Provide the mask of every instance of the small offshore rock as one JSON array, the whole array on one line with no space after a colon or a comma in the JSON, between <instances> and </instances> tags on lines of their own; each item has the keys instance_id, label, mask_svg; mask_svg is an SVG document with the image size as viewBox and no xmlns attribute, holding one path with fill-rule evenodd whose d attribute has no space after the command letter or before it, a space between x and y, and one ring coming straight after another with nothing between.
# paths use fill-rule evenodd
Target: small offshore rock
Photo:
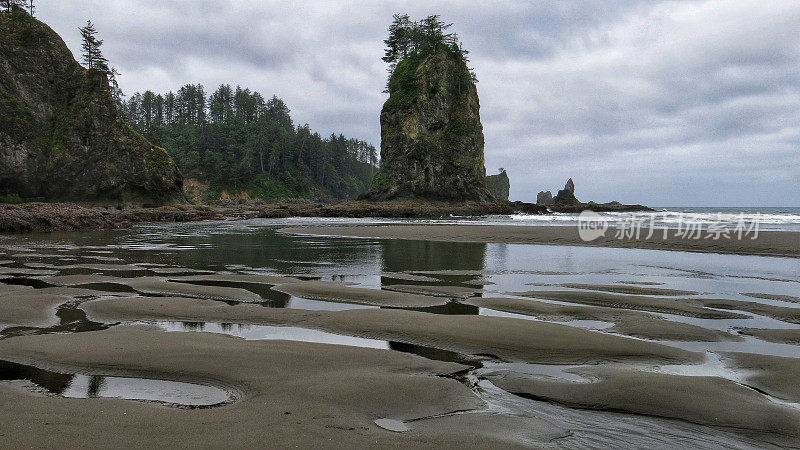
<instances>
[{"instance_id":1,"label":"small offshore rock","mask_svg":"<svg viewBox=\"0 0 800 450\"><path fill-rule=\"evenodd\" d=\"M505 170L501 170L500 174L494 175L486 176L486 183L489 190L493 197L498 201L506 202L509 200L510 190L510 180Z\"/></svg>"}]
</instances>

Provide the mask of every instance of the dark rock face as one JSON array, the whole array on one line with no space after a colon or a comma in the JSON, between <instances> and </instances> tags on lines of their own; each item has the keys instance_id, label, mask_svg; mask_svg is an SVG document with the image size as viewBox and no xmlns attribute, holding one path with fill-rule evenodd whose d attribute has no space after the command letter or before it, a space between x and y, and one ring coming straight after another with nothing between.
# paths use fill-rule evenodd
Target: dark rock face
<instances>
[{"instance_id":1,"label":"dark rock face","mask_svg":"<svg viewBox=\"0 0 800 450\"><path fill-rule=\"evenodd\" d=\"M0 192L16 193L26 197L41 197L49 200L122 201L149 203L186 202L182 190L182 176L165 150L154 146L133 130L121 119L110 92L106 75L80 66L59 36L46 25L32 18L19 8L12 13L0 13Z\"/></svg>"},{"instance_id":2,"label":"dark rock face","mask_svg":"<svg viewBox=\"0 0 800 450\"><path fill-rule=\"evenodd\" d=\"M468 68L461 58L449 49L443 48L423 58L412 54L397 65L389 84L390 97L384 105L381 115L381 168L373 179L372 188L365 198L373 200L383 200L403 198L419 198L433 200L460 201L472 200L483 201L492 198L486 186L483 128L480 119L478 94Z\"/></svg>"},{"instance_id":3,"label":"dark rock face","mask_svg":"<svg viewBox=\"0 0 800 450\"><path fill-rule=\"evenodd\" d=\"M487 176L486 181L487 187L492 195L496 200L505 202L509 200L510 190L510 181L506 171L504 169L500 174Z\"/></svg>"},{"instance_id":4,"label":"dark rock face","mask_svg":"<svg viewBox=\"0 0 800 450\"><path fill-rule=\"evenodd\" d=\"M575 205L579 205L580 203L574 195L575 190L574 181L570 178L566 184L564 189L559 191L553 201L554 205L564 206Z\"/></svg>"},{"instance_id":5,"label":"dark rock face","mask_svg":"<svg viewBox=\"0 0 800 450\"><path fill-rule=\"evenodd\" d=\"M570 178L567 182L565 186L564 190L574 195L575 191L575 188L574 183L572 178Z\"/></svg>"},{"instance_id":6,"label":"dark rock face","mask_svg":"<svg viewBox=\"0 0 800 450\"><path fill-rule=\"evenodd\" d=\"M537 205L546 206L552 205L554 202L552 194L550 191L542 191L537 194Z\"/></svg>"}]
</instances>

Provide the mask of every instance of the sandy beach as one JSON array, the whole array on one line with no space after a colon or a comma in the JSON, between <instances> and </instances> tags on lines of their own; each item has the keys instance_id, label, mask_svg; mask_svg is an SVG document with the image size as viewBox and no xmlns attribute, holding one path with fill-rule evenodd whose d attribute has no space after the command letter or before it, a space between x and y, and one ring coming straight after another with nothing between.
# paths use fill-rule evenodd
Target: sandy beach
<instances>
[{"instance_id":1,"label":"sandy beach","mask_svg":"<svg viewBox=\"0 0 800 450\"><path fill-rule=\"evenodd\" d=\"M0 423L0 445L9 446L97 445L93 437L110 433L126 445L187 447L200 436L208 446L261 446L278 438L283 446L308 446L324 441L333 446L392 447L402 446L483 447L613 446L623 432L633 447L661 447L683 442L706 442L710 446L757 447L769 444L790 445L800 439L800 393L796 388L798 309L792 290L799 281L781 258L747 256L737 270L723 253L721 266L708 266L703 253L652 252L620 262L616 249L546 245L509 254L504 242L538 243L545 236L526 227L438 226L259 227L248 221L148 225L124 231L6 237L0 244L0 402L10 419ZM229 400L208 406L135 400L136 391L117 379L185 383L172 390L212 388ZM344 239L321 234L367 237L371 239Z\"/></svg>"},{"instance_id":2,"label":"sandy beach","mask_svg":"<svg viewBox=\"0 0 800 450\"><path fill-rule=\"evenodd\" d=\"M800 232L761 231L756 239L716 239L704 236L700 239L686 239L677 235L677 230L668 230L666 238L660 230L647 240L647 233L643 234L641 239L616 238L617 230L610 228L605 236L591 242L582 241L577 227L545 226L486 225L425 225L333 226L321 227L317 226L286 228L282 232L294 234L383 239L430 240L455 242L508 243L554 245L579 245L703 252L734 254L800 257Z\"/></svg>"}]
</instances>

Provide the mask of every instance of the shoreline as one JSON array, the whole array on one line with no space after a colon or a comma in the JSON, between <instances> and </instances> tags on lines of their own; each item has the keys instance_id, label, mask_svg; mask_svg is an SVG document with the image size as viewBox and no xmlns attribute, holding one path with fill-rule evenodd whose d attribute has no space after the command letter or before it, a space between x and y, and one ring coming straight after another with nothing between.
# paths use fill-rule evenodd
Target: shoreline
<instances>
[{"instance_id":1,"label":"shoreline","mask_svg":"<svg viewBox=\"0 0 800 450\"><path fill-rule=\"evenodd\" d=\"M480 203L476 202L458 203L412 201L372 202L355 201L331 204L296 199L269 203L260 203L209 205L168 205L157 207L143 207L136 205L110 204L52 203L0 204L0 233L16 233L95 230L125 228L137 223L154 222L184 222L208 220L270 218L313 217L320 218L354 218L435 219L454 216L470 216L512 214L520 212L534 214L543 214L546 209L535 205L516 203Z\"/></svg>"},{"instance_id":2,"label":"shoreline","mask_svg":"<svg viewBox=\"0 0 800 450\"><path fill-rule=\"evenodd\" d=\"M420 202L350 202L335 204L326 204L302 200L284 202L220 205L174 205L158 207L84 205L75 203L34 203L18 205L0 205L0 233L7 235L36 232L81 231L126 228L138 223L193 222L211 220L283 219L296 217L319 218L432 219L451 217L513 214L517 212L512 204L467 203L463 204ZM767 230L759 232L757 239L714 239L708 236L701 239L686 239L678 236L676 229L667 229L665 237L660 229L649 239L615 238L617 230L613 227L609 228L603 237L590 242L581 239L577 227L548 225L448 224L332 225L288 226L279 230L288 234L356 238L443 241L473 243L502 243L625 248L799 258L800 254L800 232Z\"/></svg>"},{"instance_id":3,"label":"shoreline","mask_svg":"<svg viewBox=\"0 0 800 450\"><path fill-rule=\"evenodd\" d=\"M731 240L715 240L711 238L692 240L683 239L676 235L677 230L669 229L665 240L659 233L651 239L614 239L616 229L610 227L605 236L591 242L586 242L579 236L577 227L557 226L485 225L447 225L428 224L424 225L370 225L285 227L278 230L283 233L297 235L356 238L419 240L472 243L495 243L627 248L763 256L800 258L800 232L782 231L761 231L757 239Z\"/></svg>"}]
</instances>

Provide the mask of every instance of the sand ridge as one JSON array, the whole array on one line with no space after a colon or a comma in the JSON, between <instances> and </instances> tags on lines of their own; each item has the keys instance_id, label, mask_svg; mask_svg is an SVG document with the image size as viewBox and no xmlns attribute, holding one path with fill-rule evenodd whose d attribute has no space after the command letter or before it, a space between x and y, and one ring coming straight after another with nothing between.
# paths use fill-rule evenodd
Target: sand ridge
<instances>
[{"instance_id":1,"label":"sand ridge","mask_svg":"<svg viewBox=\"0 0 800 450\"><path fill-rule=\"evenodd\" d=\"M459 242L502 243L522 243L529 244L598 246L703 252L800 257L800 232L761 231L756 240L748 239L739 240L706 238L694 240L685 239L677 235L677 230L669 230L667 238L663 240L663 234L659 232L650 239L615 239L616 229L610 228L604 237L588 243L581 239L577 227L547 226L487 225L426 225L363 225L288 227L279 230L286 234L387 239L426 240Z\"/></svg>"}]
</instances>

